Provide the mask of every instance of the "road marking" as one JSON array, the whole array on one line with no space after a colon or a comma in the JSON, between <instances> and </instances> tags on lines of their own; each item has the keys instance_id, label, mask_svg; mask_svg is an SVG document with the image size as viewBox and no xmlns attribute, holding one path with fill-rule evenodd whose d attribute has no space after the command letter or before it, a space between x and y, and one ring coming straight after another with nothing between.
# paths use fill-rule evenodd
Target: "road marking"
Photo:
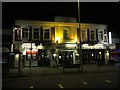
<instances>
[{"instance_id":1,"label":"road marking","mask_svg":"<svg viewBox=\"0 0 120 90\"><path fill-rule=\"evenodd\" d=\"M88 84L85 82L81 82L86 85Z\"/></svg>"},{"instance_id":2,"label":"road marking","mask_svg":"<svg viewBox=\"0 0 120 90\"><path fill-rule=\"evenodd\" d=\"M60 84L57 85L61 88L65 88Z\"/></svg>"},{"instance_id":3,"label":"road marking","mask_svg":"<svg viewBox=\"0 0 120 90\"><path fill-rule=\"evenodd\" d=\"M34 86L30 86L30 88L34 88Z\"/></svg>"},{"instance_id":4,"label":"road marking","mask_svg":"<svg viewBox=\"0 0 120 90\"><path fill-rule=\"evenodd\" d=\"M106 80L104 81L110 83L112 81L108 80Z\"/></svg>"}]
</instances>

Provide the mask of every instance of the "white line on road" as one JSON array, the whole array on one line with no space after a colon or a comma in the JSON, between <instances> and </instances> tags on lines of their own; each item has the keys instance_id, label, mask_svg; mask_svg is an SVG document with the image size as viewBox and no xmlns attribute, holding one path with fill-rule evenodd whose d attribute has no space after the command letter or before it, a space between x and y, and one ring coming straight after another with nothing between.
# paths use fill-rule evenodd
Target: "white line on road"
<instances>
[{"instance_id":1,"label":"white line on road","mask_svg":"<svg viewBox=\"0 0 120 90\"><path fill-rule=\"evenodd\" d=\"M57 85L61 88L65 88L60 84Z\"/></svg>"},{"instance_id":2,"label":"white line on road","mask_svg":"<svg viewBox=\"0 0 120 90\"><path fill-rule=\"evenodd\" d=\"M88 84L85 82L81 82L86 85Z\"/></svg>"},{"instance_id":3,"label":"white line on road","mask_svg":"<svg viewBox=\"0 0 120 90\"><path fill-rule=\"evenodd\" d=\"M112 81L108 80L106 80L104 81L110 83Z\"/></svg>"},{"instance_id":4,"label":"white line on road","mask_svg":"<svg viewBox=\"0 0 120 90\"><path fill-rule=\"evenodd\" d=\"M34 86L30 86L30 88L34 88Z\"/></svg>"}]
</instances>

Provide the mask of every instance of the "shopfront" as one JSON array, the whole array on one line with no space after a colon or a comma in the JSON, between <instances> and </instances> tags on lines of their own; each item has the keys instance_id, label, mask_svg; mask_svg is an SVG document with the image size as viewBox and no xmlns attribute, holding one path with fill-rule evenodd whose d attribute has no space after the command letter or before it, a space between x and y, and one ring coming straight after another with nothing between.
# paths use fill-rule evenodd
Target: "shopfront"
<instances>
[{"instance_id":1,"label":"shopfront","mask_svg":"<svg viewBox=\"0 0 120 90\"><path fill-rule=\"evenodd\" d=\"M22 50L21 49L22 53L22 66L38 66L38 50L43 48L42 45L40 45L36 46L35 43L23 43L21 48Z\"/></svg>"},{"instance_id":2,"label":"shopfront","mask_svg":"<svg viewBox=\"0 0 120 90\"><path fill-rule=\"evenodd\" d=\"M105 50L103 49L84 49L83 48L82 53L83 64L88 64L86 63L91 64L97 64L100 60L101 63L105 63Z\"/></svg>"},{"instance_id":3,"label":"shopfront","mask_svg":"<svg viewBox=\"0 0 120 90\"><path fill-rule=\"evenodd\" d=\"M50 66L50 56L48 56L48 52L50 52L46 49L38 49L38 64L39 68L41 66Z\"/></svg>"},{"instance_id":4,"label":"shopfront","mask_svg":"<svg viewBox=\"0 0 120 90\"><path fill-rule=\"evenodd\" d=\"M62 66L67 63L68 64L77 64L79 62L77 56L78 58L79 53L78 55L77 48L77 44L61 44L63 45L59 45L57 46L58 52L58 57L59 65Z\"/></svg>"},{"instance_id":5,"label":"shopfront","mask_svg":"<svg viewBox=\"0 0 120 90\"><path fill-rule=\"evenodd\" d=\"M82 54L83 64L88 64L86 63L93 64L99 64L97 63L105 64L105 60L106 58L105 59L106 50L103 44L90 45L88 44L83 44L82 47Z\"/></svg>"}]
</instances>

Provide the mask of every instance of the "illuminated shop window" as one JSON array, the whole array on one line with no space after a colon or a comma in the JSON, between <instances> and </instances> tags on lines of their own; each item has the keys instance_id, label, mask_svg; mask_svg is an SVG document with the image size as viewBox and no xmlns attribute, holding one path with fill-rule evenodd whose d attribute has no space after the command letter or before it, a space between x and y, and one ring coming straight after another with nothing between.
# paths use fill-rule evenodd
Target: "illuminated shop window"
<instances>
[{"instance_id":1,"label":"illuminated shop window","mask_svg":"<svg viewBox=\"0 0 120 90\"><path fill-rule=\"evenodd\" d=\"M30 60L31 58L31 54L27 54L27 60Z\"/></svg>"},{"instance_id":2,"label":"illuminated shop window","mask_svg":"<svg viewBox=\"0 0 120 90\"><path fill-rule=\"evenodd\" d=\"M37 58L36 54L32 54L33 60L36 60Z\"/></svg>"}]
</instances>

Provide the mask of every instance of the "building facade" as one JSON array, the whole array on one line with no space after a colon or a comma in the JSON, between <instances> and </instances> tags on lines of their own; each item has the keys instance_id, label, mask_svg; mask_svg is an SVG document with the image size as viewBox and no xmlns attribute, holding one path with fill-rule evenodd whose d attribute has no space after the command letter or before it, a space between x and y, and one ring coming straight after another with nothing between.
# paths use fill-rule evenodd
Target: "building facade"
<instances>
[{"instance_id":1,"label":"building facade","mask_svg":"<svg viewBox=\"0 0 120 90\"><path fill-rule=\"evenodd\" d=\"M106 59L107 61L109 57L106 50L109 44L108 42L107 29L107 25L94 24L82 23L80 25L80 30L79 28L79 24L75 22L56 22L58 21L52 22L42 21L24 20L16 20L15 22L15 26L17 26L13 28L13 42L12 46L15 46L12 49L13 52L17 52L15 51L21 52L23 66L59 66L65 64L63 63L78 64L80 63L79 56L80 49L79 48L81 42L82 48L82 53L83 63L90 63L95 62L96 64L96 60L105 60L103 61L104 63ZM80 34L81 32L81 36Z\"/></svg>"}]
</instances>

